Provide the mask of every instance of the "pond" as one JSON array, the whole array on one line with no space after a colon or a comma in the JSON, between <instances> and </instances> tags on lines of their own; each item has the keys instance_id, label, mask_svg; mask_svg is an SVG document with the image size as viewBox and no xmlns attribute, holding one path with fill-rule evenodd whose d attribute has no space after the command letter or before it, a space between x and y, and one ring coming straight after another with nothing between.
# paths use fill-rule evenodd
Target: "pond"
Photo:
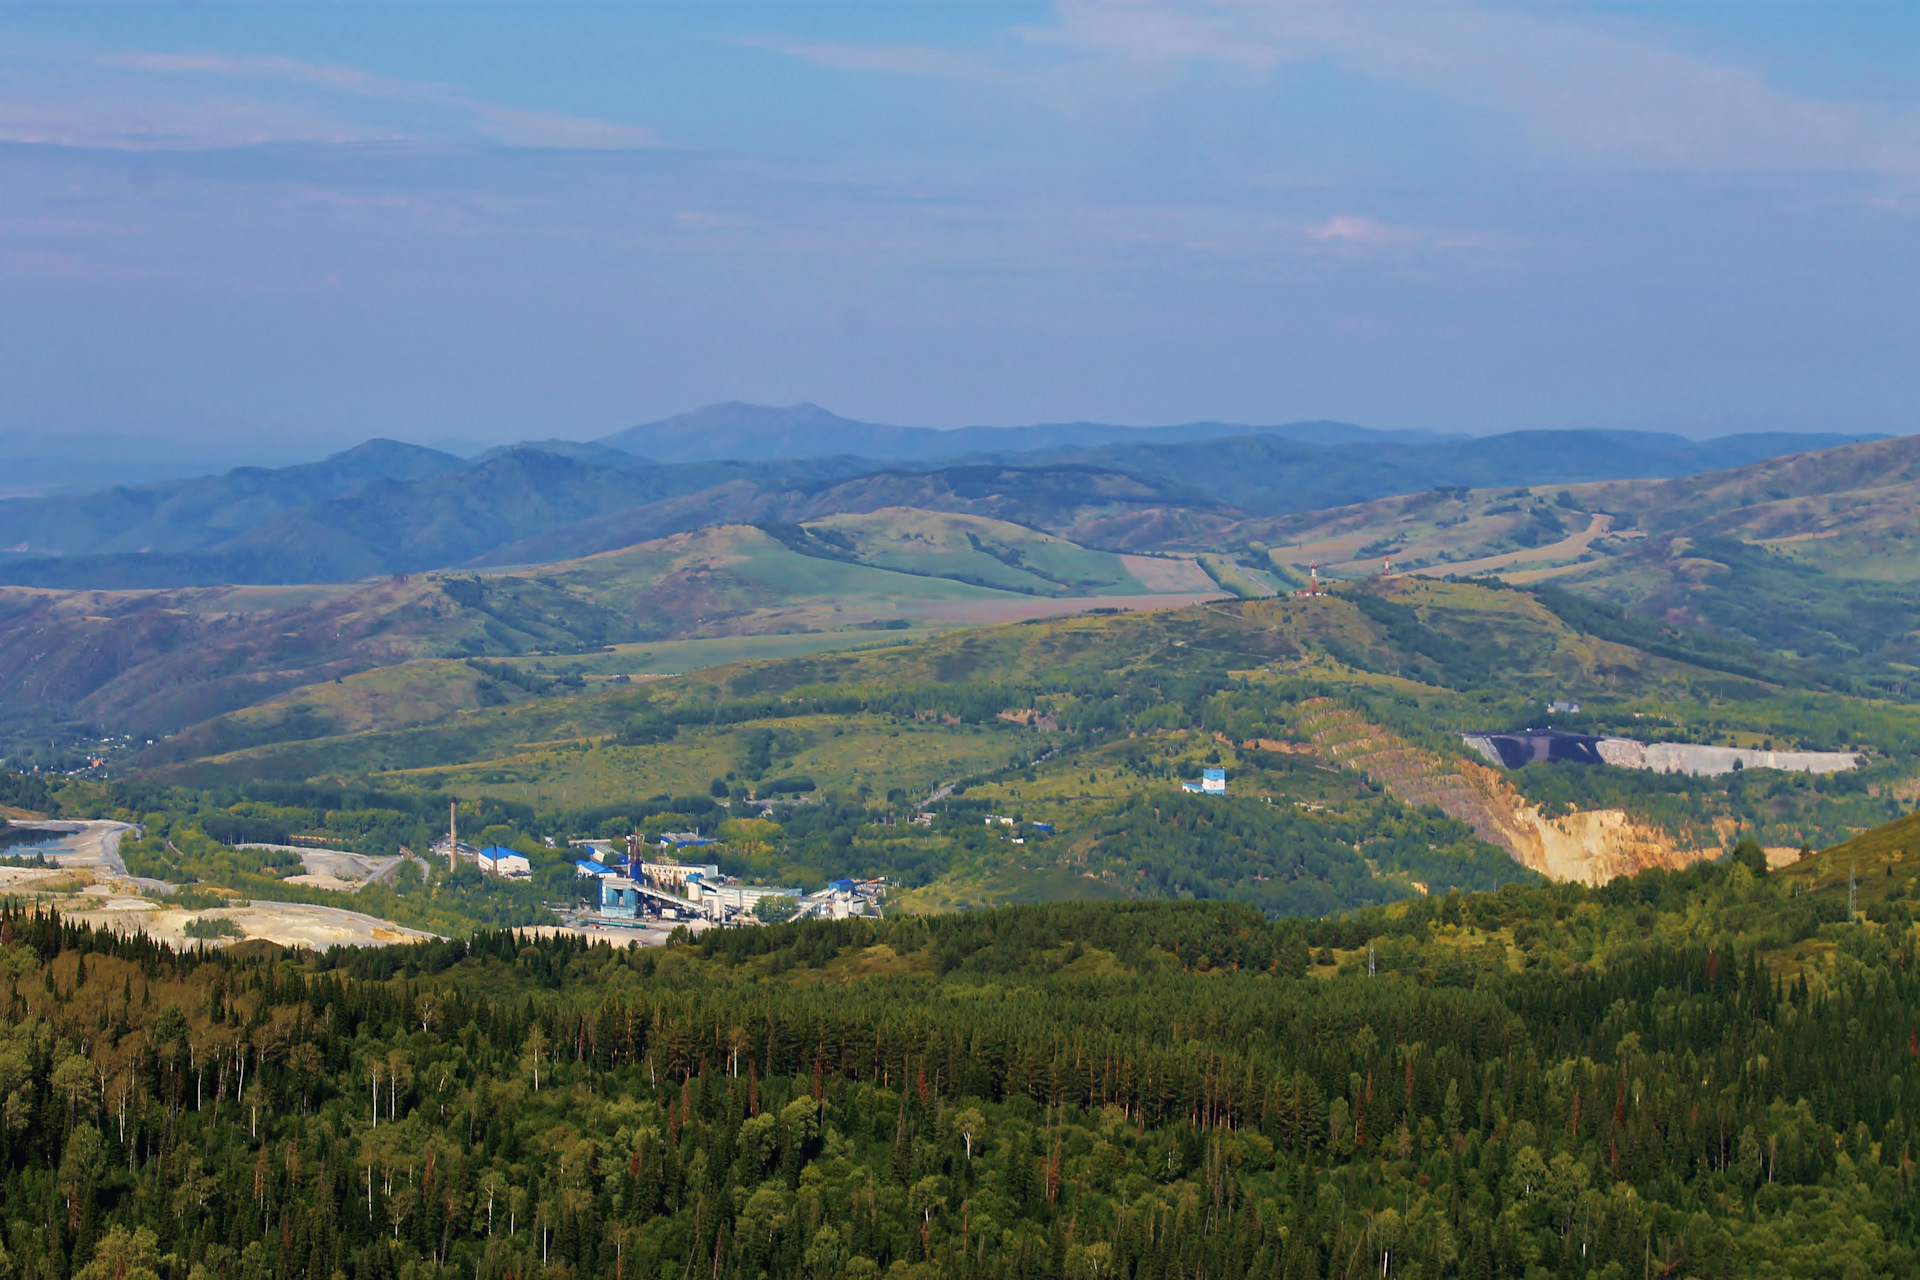
<instances>
[{"instance_id":1,"label":"pond","mask_svg":"<svg viewBox=\"0 0 1920 1280\"><path fill-rule=\"evenodd\" d=\"M0 825L0 857L30 857L36 853L51 856L55 854L73 852L72 833L51 831L32 826Z\"/></svg>"}]
</instances>

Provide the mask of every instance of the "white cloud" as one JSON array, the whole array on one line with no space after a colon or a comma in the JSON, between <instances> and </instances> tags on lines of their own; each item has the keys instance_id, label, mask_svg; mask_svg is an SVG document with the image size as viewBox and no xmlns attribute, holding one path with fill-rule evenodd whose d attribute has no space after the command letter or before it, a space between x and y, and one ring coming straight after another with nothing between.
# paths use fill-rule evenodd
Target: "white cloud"
<instances>
[{"instance_id":1,"label":"white cloud","mask_svg":"<svg viewBox=\"0 0 1920 1280\"><path fill-rule=\"evenodd\" d=\"M1304 233L1310 240L1368 245L1388 245L1405 244L1421 238L1421 234L1408 228L1391 227L1365 216L1337 215L1321 223L1304 227Z\"/></svg>"},{"instance_id":2,"label":"white cloud","mask_svg":"<svg viewBox=\"0 0 1920 1280\"><path fill-rule=\"evenodd\" d=\"M1327 248L1353 251L1418 250L1458 251L1514 249L1524 247L1524 242L1510 235L1451 231L1388 224L1364 215L1341 214L1299 229L1306 239Z\"/></svg>"},{"instance_id":3,"label":"white cloud","mask_svg":"<svg viewBox=\"0 0 1920 1280\"><path fill-rule=\"evenodd\" d=\"M509 109L485 103L467 102L479 130L510 146L544 149L579 150L629 150L655 147L660 144L653 131L644 127L554 112Z\"/></svg>"}]
</instances>

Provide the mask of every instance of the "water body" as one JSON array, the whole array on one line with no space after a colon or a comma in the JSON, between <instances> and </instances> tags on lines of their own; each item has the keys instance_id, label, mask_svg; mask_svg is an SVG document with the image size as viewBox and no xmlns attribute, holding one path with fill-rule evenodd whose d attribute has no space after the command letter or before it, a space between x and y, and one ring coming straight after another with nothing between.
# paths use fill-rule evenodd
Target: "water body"
<instances>
[{"instance_id":1,"label":"water body","mask_svg":"<svg viewBox=\"0 0 1920 1280\"><path fill-rule=\"evenodd\" d=\"M40 827L9 824L0 828L0 856L15 857L30 857L35 854L41 854L52 860L57 854L74 854L73 832L51 831Z\"/></svg>"}]
</instances>

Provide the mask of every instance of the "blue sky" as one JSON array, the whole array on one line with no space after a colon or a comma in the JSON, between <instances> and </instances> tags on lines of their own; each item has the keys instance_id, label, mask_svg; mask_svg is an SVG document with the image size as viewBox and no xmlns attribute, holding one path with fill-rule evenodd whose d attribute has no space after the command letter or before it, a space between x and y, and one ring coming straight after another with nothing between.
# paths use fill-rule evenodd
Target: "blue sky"
<instances>
[{"instance_id":1,"label":"blue sky","mask_svg":"<svg viewBox=\"0 0 1920 1280\"><path fill-rule=\"evenodd\" d=\"M1920 376L1920 5L1867 3L1371 3L1366 0L1061 0L1058 4L0 5L0 431L121 431L316 448L367 437L586 438L714 400L815 401L854 418L941 426L1068 419L1285 421L1312 417L1472 432L1589 425L1675 430L1911 430Z\"/></svg>"}]
</instances>

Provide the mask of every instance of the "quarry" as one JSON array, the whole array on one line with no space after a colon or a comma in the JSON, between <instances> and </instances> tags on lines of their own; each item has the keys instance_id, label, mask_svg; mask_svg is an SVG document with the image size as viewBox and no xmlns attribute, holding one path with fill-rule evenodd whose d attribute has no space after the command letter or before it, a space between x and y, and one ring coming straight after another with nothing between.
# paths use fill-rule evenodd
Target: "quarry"
<instances>
[{"instance_id":1,"label":"quarry","mask_svg":"<svg viewBox=\"0 0 1920 1280\"><path fill-rule=\"evenodd\" d=\"M1781 751L1686 743L1649 743L1627 738L1590 735L1547 729L1529 729L1506 733L1461 735L1463 742L1495 766L1512 769L1541 762L1598 764L1663 773L1716 776L1742 769L1769 769L1790 772L1828 774L1854 770L1862 759L1854 753Z\"/></svg>"}]
</instances>

